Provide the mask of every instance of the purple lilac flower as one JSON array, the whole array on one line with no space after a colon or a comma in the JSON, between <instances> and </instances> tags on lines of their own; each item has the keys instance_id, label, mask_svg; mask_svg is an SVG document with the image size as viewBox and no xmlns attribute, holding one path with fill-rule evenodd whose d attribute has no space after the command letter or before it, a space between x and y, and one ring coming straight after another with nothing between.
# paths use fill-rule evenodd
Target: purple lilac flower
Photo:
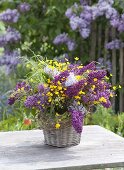
<instances>
[{"instance_id":1,"label":"purple lilac flower","mask_svg":"<svg viewBox=\"0 0 124 170\"><path fill-rule=\"evenodd\" d=\"M100 80L106 76L107 72L104 70L96 70L98 71L93 71L88 74L88 82L93 82L95 77L96 78L99 80Z\"/></svg>"},{"instance_id":2,"label":"purple lilac flower","mask_svg":"<svg viewBox=\"0 0 124 170\"><path fill-rule=\"evenodd\" d=\"M67 70L62 72L58 75L56 76L55 76L53 81L54 81L55 84L57 81L64 82L69 75L69 71Z\"/></svg>"},{"instance_id":3,"label":"purple lilac flower","mask_svg":"<svg viewBox=\"0 0 124 170\"><path fill-rule=\"evenodd\" d=\"M84 67L77 70L77 74L82 75L85 71L90 70L96 70L96 68L95 61L94 61L89 64L85 66Z\"/></svg>"},{"instance_id":4,"label":"purple lilac flower","mask_svg":"<svg viewBox=\"0 0 124 170\"><path fill-rule=\"evenodd\" d=\"M28 96L28 97L24 103L25 107L30 108L38 106L37 105L38 99L37 101L37 96Z\"/></svg>"},{"instance_id":5,"label":"purple lilac flower","mask_svg":"<svg viewBox=\"0 0 124 170\"><path fill-rule=\"evenodd\" d=\"M6 34L0 36L0 47L3 47L10 43L14 43L18 42L21 38L21 34L15 29L10 27L8 27L6 31L7 31Z\"/></svg>"},{"instance_id":6,"label":"purple lilac flower","mask_svg":"<svg viewBox=\"0 0 124 170\"><path fill-rule=\"evenodd\" d=\"M7 10L1 13L0 14L0 20L4 22L11 23L16 23L18 20L20 15L18 11L16 9L12 10L11 9L7 9Z\"/></svg>"},{"instance_id":7,"label":"purple lilac flower","mask_svg":"<svg viewBox=\"0 0 124 170\"><path fill-rule=\"evenodd\" d=\"M116 39L106 44L105 47L107 49L111 49L109 50L115 49L119 49L124 47L124 42L120 41L122 40Z\"/></svg>"},{"instance_id":8,"label":"purple lilac flower","mask_svg":"<svg viewBox=\"0 0 124 170\"><path fill-rule=\"evenodd\" d=\"M8 42L12 42L10 43L14 42L18 42L21 38L21 34L15 29L10 27L8 27L6 37L6 41Z\"/></svg>"},{"instance_id":9,"label":"purple lilac flower","mask_svg":"<svg viewBox=\"0 0 124 170\"><path fill-rule=\"evenodd\" d=\"M106 0L102 1L104 0L99 0L98 3L100 4L104 2L109 3L107 4L113 5L114 1L115 0Z\"/></svg>"},{"instance_id":10,"label":"purple lilac flower","mask_svg":"<svg viewBox=\"0 0 124 170\"><path fill-rule=\"evenodd\" d=\"M42 96L39 92L38 94L36 94L32 96L28 96L25 102L24 103L25 107L30 108L34 108L32 107L39 109L40 111L44 111L44 107L42 106L46 105L44 106L48 105L48 101L47 103L48 99L46 95Z\"/></svg>"},{"instance_id":11,"label":"purple lilac flower","mask_svg":"<svg viewBox=\"0 0 124 170\"><path fill-rule=\"evenodd\" d=\"M86 0L80 0L80 4L83 5L83 6L88 4L88 1Z\"/></svg>"},{"instance_id":12,"label":"purple lilac flower","mask_svg":"<svg viewBox=\"0 0 124 170\"><path fill-rule=\"evenodd\" d=\"M81 27L80 31L79 31L83 39L84 38L85 39L89 37L90 33L90 29L84 28L82 29Z\"/></svg>"},{"instance_id":13,"label":"purple lilac flower","mask_svg":"<svg viewBox=\"0 0 124 170\"><path fill-rule=\"evenodd\" d=\"M64 33L63 33L59 35L54 39L53 43L56 45L66 43L68 40L68 34Z\"/></svg>"},{"instance_id":14,"label":"purple lilac flower","mask_svg":"<svg viewBox=\"0 0 124 170\"><path fill-rule=\"evenodd\" d=\"M69 51L73 51L76 47L76 45L74 41L73 40L69 40L67 43L68 49Z\"/></svg>"},{"instance_id":15,"label":"purple lilac flower","mask_svg":"<svg viewBox=\"0 0 124 170\"><path fill-rule=\"evenodd\" d=\"M86 80L82 79L84 80L81 80L73 85L67 87L66 91L65 92L68 97L71 98L77 95L82 88L83 88L85 83L86 83Z\"/></svg>"},{"instance_id":16,"label":"purple lilac flower","mask_svg":"<svg viewBox=\"0 0 124 170\"><path fill-rule=\"evenodd\" d=\"M70 19L70 25L72 29L72 30L76 30L77 28L81 26L82 27L86 28L87 24L87 23L84 22L86 21L81 18L77 16L72 16Z\"/></svg>"},{"instance_id":17,"label":"purple lilac flower","mask_svg":"<svg viewBox=\"0 0 124 170\"><path fill-rule=\"evenodd\" d=\"M88 102L89 104L89 97L87 95L83 95L82 98L83 103L87 104Z\"/></svg>"},{"instance_id":18,"label":"purple lilac flower","mask_svg":"<svg viewBox=\"0 0 124 170\"><path fill-rule=\"evenodd\" d=\"M114 28L118 28L118 27L120 23L120 19L119 18L115 18L111 20L110 19L110 23Z\"/></svg>"},{"instance_id":19,"label":"purple lilac flower","mask_svg":"<svg viewBox=\"0 0 124 170\"><path fill-rule=\"evenodd\" d=\"M56 45L62 44L66 44L69 50L69 51L73 51L74 50L76 46L74 40L71 40L68 36L68 34L64 33L63 33L59 35L54 39L53 43Z\"/></svg>"},{"instance_id":20,"label":"purple lilac flower","mask_svg":"<svg viewBox=\"0 0 124 170\"><path fill-rule=\"evenodd\" d=\"M105 68L107 68L105 69L111 73L112 71L112 64L109 57L108 56L107 61L103 60L105 59L100 57L98 60L98 64L96 66L98 71L99 70Z\"/></svg>"},{"instance_id":21,"label":"purple lilac flower","mask_svg":"<svg viewBox=\"0 0 124 170\"><path fill-rule=\"evenodd\" d=\"M16 65L20 63L19 56L20 58L20 52L17 50L11 51L6 49L4 53L0 58L0 66L5 65L6 67L6 73L8 74L14 69L16 68L14 67L18 66Z\"/></svg>"},{"instance_id":22,"label":"purple lilac flower","mask_svg":"<svg viewBox=\"0 0 124 170\"><path fill-rule=\"evenodd\" d=\"M101 104L106 108L110 108L111 107L111 103L110 100L107 100L107 102Z\"/></svg>"},{"instance_id":23,"label":"purple lilac flower","mask_svg":"<svg viewBox=\"0 0 124 170\"><path fill-rule=\"evenodd\" d=\"M101 102L102 105L107 108L111 107L111 103L109 99L110 93L110 91L106 91L102 92L98 92L97 95L99 99L102 97L104 97L106 100L106 102Z\"/></svg>"},{"instance_id":24,"label":"purple lilac flower","mask_svg":"<svg viewBox=\"0 0 124 170\"><path fill-rule=\"evenodd\" d=\"M92 13L92 7L87 5L88 6L83 6L83 9L81 13L80 12L80 17L86 21L84 22L88 22L86 23L90 25L90 21L91 22L93 18Z\"/></svg>"},{"instance_id":25,"label":"purple lilac flower","mask_svg":"<svg viewBox=\"0 0 124 170\"><path fill-rule=\"evenodd\" d=\"M9 105L13 105L14 104L16 99L14 98L16 97L11 97L8 99L8 103Z\"/></svg>"},{"instance_id":26,"label":"purple lilac flower","mask_svg":"<svg viewBox=\"0 0 124 170\"><path fill-rule=\"evenodd\" d=\"M30 5L29 3L24 2L23 4L22 2L19 6L19 7L20 12L24 13L22 12L26 12L30 11L31 6Z\"/></svg>"},{"instance_id":27,"label":"purple lilac flower","mask_svg":"<svg viewBox=\"0 0 124 170\"><path fill-rule=\"evenodd\" d=\"M16 85L15 90L22 89L20 88L24 88L24 90L28 91L32 88L27 84L26 83L25 81L21 82L18 82Z\"/></svg>"},{"instance_id":28,"label":"purple lilac flower","mask_svg":"<svg viewBox=\"0 0 124 170\"><path fill-rule=\"evenodd\" d=\"M67 18L71 18L73 15L75 16L73 13L72 8L68 8L65 14Z\"/></svg>"},{"instance_id":29,"label":"purple lilac flower","mask_svg":"<svg viewBox=\"0 0 124 170\"><path fill-rule=\"evenodd\" d=\"M81 133L82 132L83 124L83 115L80 111L72 110L70 111L72 119L72 124L77 133Z\"/></svg>"},{"instance_id":30,"label":"purple lilac flower","mask_svg":"<svg viewBox=\"0 0 124 170\"><path fill-rule=\"evenodd\" d=\"M118 27L118 31L120 32L124 32L124 21L122 20L120 20Z\"/></svg>"},{"instance_id":31,"label":"purple lilac flower","mask_svg":"<svg viewBox=\"0 0 124 170\"><path fill-rule=\"evenodd\" d=\"M38 86L38 92L43 93L45 89L45 87L41 84L39 85Z\"/></svg>"}]
</instances>

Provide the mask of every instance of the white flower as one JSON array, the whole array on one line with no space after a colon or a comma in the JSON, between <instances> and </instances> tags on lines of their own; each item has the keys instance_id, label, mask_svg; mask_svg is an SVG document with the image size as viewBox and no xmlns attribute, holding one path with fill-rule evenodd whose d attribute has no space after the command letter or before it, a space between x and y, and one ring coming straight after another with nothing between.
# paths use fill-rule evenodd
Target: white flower
<instances>
[{"instance_id":1,"label":"white flower","mask_svg":"<svg viewBox=\"0 0 124 170\"><path fill-rule=\"evenodd\" d=\"M69 76L68 76L66 81L65 84L66 87L70 86L78 82L77 81L77 80L74 74L75 73L70 73Z\"/></svg>"},{"instance_id":2,"label":"white flower","mask_svg":"<svg viewBox=\"0 0 124 170\"><path fill-rule=\"evenodd\" d=\"M87 111L85 107L84 108L83 104L78 105L77 101L74 101L70 107L69 106L70 109L80 111L84 116L87 112Z\"/></svg>"},{"instance_id":3,"label":"white flower","mask_svg":"<svg viewBox=\"0 0 124 170\"><path fill-rule=\"evenodd\" d=\"M44 68L44 72L47 74L52 75L50 76L54 77L60 74L60 73L57 69L47 66Z\"/></svg>"}]
</instances>

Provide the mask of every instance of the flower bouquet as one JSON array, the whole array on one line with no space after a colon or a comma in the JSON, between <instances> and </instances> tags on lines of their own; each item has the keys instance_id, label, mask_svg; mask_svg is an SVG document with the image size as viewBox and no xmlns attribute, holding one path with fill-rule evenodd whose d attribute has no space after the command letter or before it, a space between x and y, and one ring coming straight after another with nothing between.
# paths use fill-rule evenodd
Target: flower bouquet
<instances>
[{"instance_id":1,"label":"flower bouquet","mask_svg":"<svg viewBox=\"0 0 124 170\"><path fill-rule=\"evenodd\" d=\"M76 145L80 143L80 139L83 126L83 121L86 114L96 105L100 104L107 108L111 107L110 97L113 97L113 92L111 89L111 85L108 81L107 74L106 70L96 70L96 64L94 61L85 66L76 63L72 65L67 59L64 63L53 60L47 60L45 61L40 61L28 64L31 69L30 75L28 75L26 80L18 83L9 98L7 102L11 105L18 101L24 107L28 108L32 111L34 111L38 122L43 131L46 144L61 147Z\"/></svg>"}]
</instances>

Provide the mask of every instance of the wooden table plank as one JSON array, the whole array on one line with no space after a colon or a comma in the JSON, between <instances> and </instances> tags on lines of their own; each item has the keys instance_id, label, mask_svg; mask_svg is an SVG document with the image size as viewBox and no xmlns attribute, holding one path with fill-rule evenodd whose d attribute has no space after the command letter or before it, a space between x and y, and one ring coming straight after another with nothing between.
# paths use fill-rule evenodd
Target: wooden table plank
<instances>
[{"instance_id":1,"label":"wooden table plank","mask_svg":"<svg viewBox=\"0 0 124 170\"><path fill-rule=\"evenodd\" d=\"M0 170L38 170L49 169L56 170L54 169L71 170L77 170L101 168L114 167L124 167L124 138L121 137L99 126L85 126L82 135L82 139L80 145L72 147L66 148L61 148L51 147L44 144L43 135L42 130L19 131L9 132L0 132Z\"/></svg>"}]
</instances>

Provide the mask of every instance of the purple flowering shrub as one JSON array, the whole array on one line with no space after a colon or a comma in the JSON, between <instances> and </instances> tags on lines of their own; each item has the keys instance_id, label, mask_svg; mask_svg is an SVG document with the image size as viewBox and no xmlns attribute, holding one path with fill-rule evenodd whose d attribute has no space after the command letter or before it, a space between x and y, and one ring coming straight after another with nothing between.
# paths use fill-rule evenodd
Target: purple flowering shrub
<instances>
[{"instance_id":1,"label":"purple flowering shrub","mask_svg":"<svg viewBox=\"0 0 124 170\"><path fill-rule=\"evenodd\" d=\"M80 0L80 3L76 3L66 10L65 15L69 20L70 29L74 32L79 33L80 37L84 39L87 39L90 35L92 28L92 23L98 21L99 18L105 19L107 23L108 21L109 23L109 25L116 29L119 36L119 34L124 32L124 15L123 10L121 10L117 9L116 4L117 6L117 2L114 2L114 0L99 0L96 2L92 2L92 6L91 3L89 6L89 1L84 0ZM105 48L112 50L113 49L119 49L124 47L124 42L120 40L116 39L111 42L106 44ZM56 45L65 43L66 45L65 36L60 36L62 35L66 35L66 33L65 33L57 36L54 41L59 38L59 43L55 43Z\"/></svg>"},{"instance_id":2,"label":"purple flowering shrub","mask_svg":"<svg viewBox=\"0 0 124 170\"><path fill-rule=\"evenodd\" d=\"M14 28L17 23L18 25L19 20L21 17L20 13L26 12L30 10L30 4L24 2L19 4L18 9L11 9L9 8L4 11L0 13L0 22L3 22L5 29L4 33L0 34L0 48L2 47L4 50L3 54L0 57L0 66L6 65L6 73L8 74L13 70L14 70L19 63L19 58L21 54L19 48L17 48L20 41L21 42L22 37L20 32Z\"/></svg>"},{"instance_id":3,"label":"purple flowering shrub","mask_svg":"<svg viewBox=\"0 0 124 170\"><path fill-rule=\"evenodd\" d=\"M65 62L59 62L56 60L50 60L35 62L33 65L32 62L28 64L28 68L30 66L32 71L25 81L18 83L10 96L7 103L11 105L18 101L21 103L23 108L28 108L31 110L35 110L37 116L42 119L43 123L43 128L47 127L46 126L54 128L60 128L66 124L71 123L74 128L78 134L82 132L83 121L85 116L90 110L94 106L101 105L107 108L111 107L110 98L114 96L114 92L113 92L111 84L108 82L106 70L97 70L96 65L94 61L85 66L76 63L72 65L67 58ZM74 59L77 60L77 58Z\"/></svg>"}]
</instances>

